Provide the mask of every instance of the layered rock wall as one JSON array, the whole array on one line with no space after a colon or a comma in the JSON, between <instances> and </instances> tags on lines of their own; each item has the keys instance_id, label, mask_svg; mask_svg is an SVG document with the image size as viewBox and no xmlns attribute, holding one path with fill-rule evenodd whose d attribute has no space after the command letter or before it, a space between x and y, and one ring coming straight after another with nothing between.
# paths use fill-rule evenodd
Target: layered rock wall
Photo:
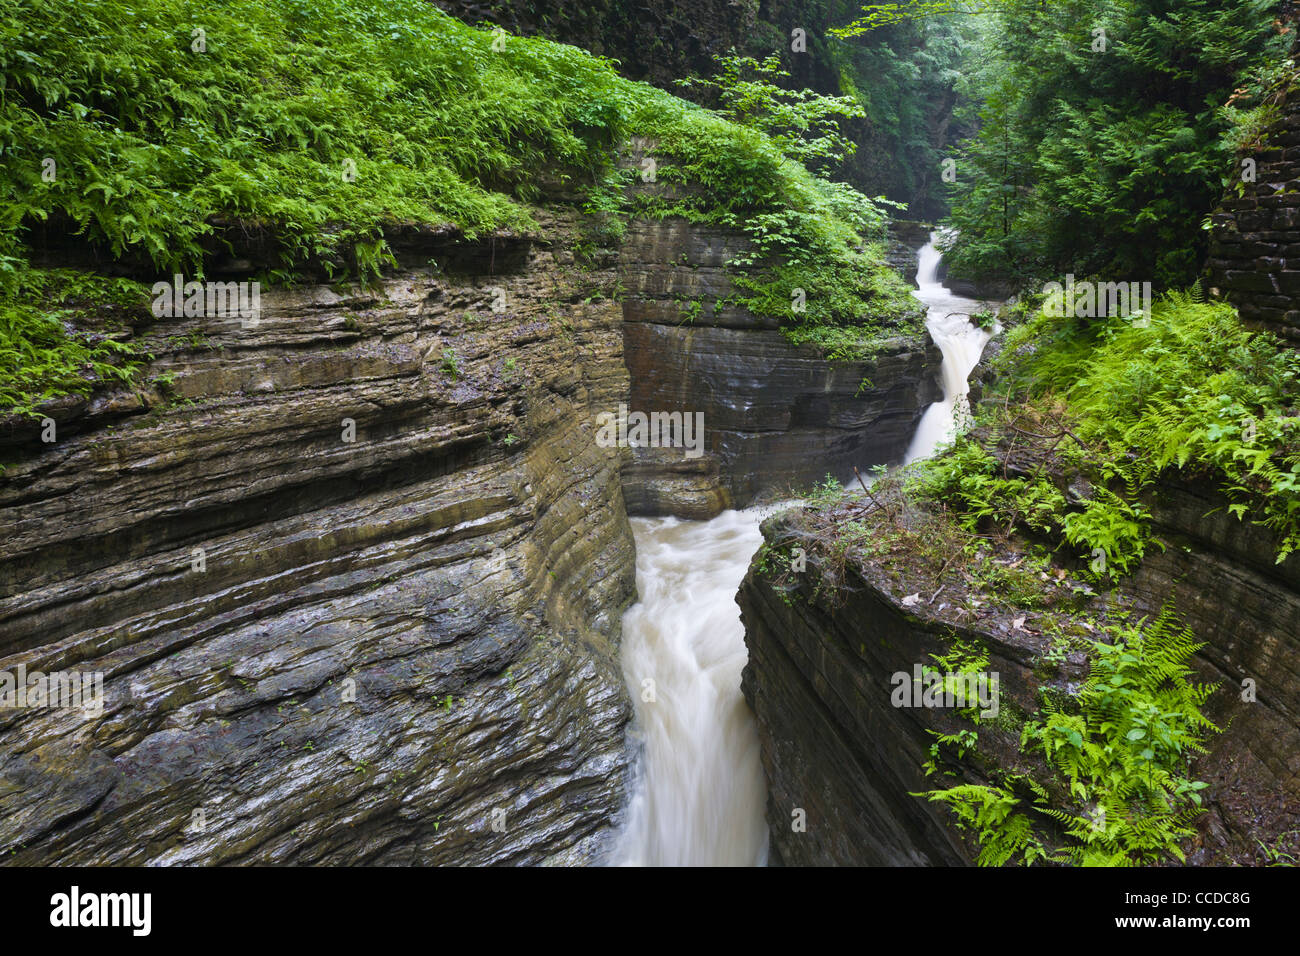
<instances>
[{"instance_id":1,"label":"layered rock wall","mask_svg":"<svg viewBox=\"0 0 1300 956\"><path fill-rule=\"evenodd\" d=\"M821 477L841 460L866 465L898 450L938 359L911 345L871 369L881 392L856 395L865 367L834 367L743 312L683 327L675 296L724 294L723 261L736 240L675 221L636 224L622 249L592 249L590 224L570 214L571 203L544 213L538 236L468 240L440 231L391 236L400 267L375 287L312 285L262 292L259 320L139 317L133 338L153 356L141 385L51 405L56 440L42 443L40 423L8 421L0 435L0 673L102 674L103 709L0 708L0 860L24 864L288 863L447 864L583 862L601 859L624 806L631 707L616 659L621 612L634 598L634 548L627 511L707 516L784 484ZM626 406L705 412L707 454L690 460L678 449L611 448L596 439L600 416ZM50 265L70 250L49 248Z\"/></svg>"},{"instance_id":2,"label":"layered rock wall","mask_svg":"<svg viewBox=\"0 0 1300 956\"><path fill-rule=\"evenodd\" d=\"M1232 173L1229 195L1211 218L1213 232L1208 264L1210 294L1231 301L1246 321L1270 329L1294 345L1300 345L1300 90L1292 89L1282 102L1279 117L1262 138L1262 149L1242 152Z\"/></svg>"},{"instance_id":3,"label":"layered rock wall","mask_svg":"<svg viewBox=\"0 0 1300 956\"><path fill-rule=\"evenodd\" d=\"M102 672L105 710L0 710L0 855L17 863L519 863L592 858L618 816L627 766L622 733L631 711L615 658L619 613L634 597L634 549L621 495L621 450L597 447L590 430L594 413L627 395L619 305L606 296L613 272L581 274L556 244L515 244L512 256L494 242L407 249L405 267L373 290L309 287L264 293L259 323L167 318L137 329L156 357L148 374L175 376L169 388L108 395L60 409L56 443L9 446L0 487L0 670ZM563 238L574 225L557 218L546 231ZM503 313L490 308L498 289L506 295Z\"/></svg>"},{"instance_id":4,"label":"layered rock wall","mask_svg":"<svg viewBox=\"0 0 1300 956\"><path fill-rule=\"evenodd\" d=\"M912 795L936 786L921 771L936 733L951 734L965 727L949 710L893 707L891 675L930 663L959 640L989 653L989 671L998 673L1004 717L1032 713L1041 706L1040 691L1065 692L1087 676L1087 663L1078 650L1063 654L1026 619L982 609L973 617L959 611L952 586L937 602L928 593L907 599L915 584L892 577L873 564L851 565L844 586L829 594L821 578L825 552L812 546L806 573L795 575L793 592L774 587L755 562L738 595L750 656L741 684L756 717L769 789L768 818L774 847L786 864L935 865L972 862L977 849L945 808ZM1145 501L1164 549L1151 547L1138 572L1124 581L1108 604L1154 617L1168 599L1205 646L1195 659L1199 680L1218 685L1204 712L1222 728L1192 767L1193 776L1210 784L1188 860L1195 864L1262 863L1261 847L1285 847L1300 825L1300 642L1300 555L1276 565L1274 543L1266 532L1227 514L1222 496L1205 486L1166 482ZM999 723L980 727L979 746L957 768L965 783L988 783L991 769L1013 770L1025 765L1015 724ZM783 538L789 516L764 526L769 541ZM806 831L791 827L796 808L806 812Z\"/></svg>"},{"instance_id":5,"label":"layered rock wall","mask_svg":"<svg viewBox=\"0 0 1300 956\"><path fill-rule=\"evenodd\" d=\"M624 349L631 380L631 410L702 414L706 429L703 455L688 458L676 449L636 448L625 476L625 495L631 512L701 518L824 480L828 474L842 480L858 469L901 460L924 408L941 396L936 373L942 359L928 337L887 339L872 360L828 363L813 346L792 347L775 322L719 302L733 291L724 264L746 247L743 237L693 226L681 220L635 222L622 252Z\"/></svg>"}]
</instances>

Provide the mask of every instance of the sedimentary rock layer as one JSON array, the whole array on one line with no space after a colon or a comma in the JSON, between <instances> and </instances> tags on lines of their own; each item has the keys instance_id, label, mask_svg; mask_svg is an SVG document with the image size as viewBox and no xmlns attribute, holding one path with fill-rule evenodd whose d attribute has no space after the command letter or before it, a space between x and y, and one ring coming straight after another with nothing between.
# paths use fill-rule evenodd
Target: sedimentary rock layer
<instances>
[{"instance_id":1,"label":"sedimentary rock layer","mask_svg":"<svg viewBox=\"0 0 1300 956\"><path fill-rule=\"evenodd\" d=\"M5 544L0 563L0 670L104 672L104 714L42 709L0 710L0 854L17 863L321 862L346 863L486 863L586 859L616 820L627 766L622 730L631 712L613 651L620 611L634 596L633 544L621 501L621 450L597 447L589 428L595 412L627 396L619 306L600 294L612 273L579 273L561 242L529 246L513 263L488 241L429 264L429 252L374 289L265 291L257 327L202 319L162 319L137 330L157 356L149 375L175 375L168 389L110 395L60 411L56 443L8 447L0 495ZM490 308L498 289L506 293L503 312ZM562 237L571 224L556 220L548 231Z\"/></svg>"},{"instance_id":2,"label":"sedimentary rock layer","mask_svg":"<svg viewBox=\"0 0 1300 956\"><path fill-rule=\"evenodd\" d=\"M827 362L812 346L793 347L773 322L718 302L733 291L724 264L743 249L743 238L673 220L635 223L622 253L625 355L631 379L631 409L703 413L706 426L706 453L694 461L648 449L634 449L624 486L630 513L708 518L726 507L741 507L758 497L771 496L833 476L842 480L858 469L901 459L924 409L941 395L935 372L941 359L928 337L887 339L871 362Z\"/></svg>"},{"instance_id":3,"label":"sedimentary rock layer","mask_svg":"<svg viewBox=\"0 0 1300 956\"><path fill-rule=\"evenodd\" d=\"M400 268L373 288L319 285L262 291L258 322L198 317L138 320L133 335L153 356L142 386L51 406L57 440L42 443L38 423L7 422L0 443L0 672L103 674L103 710L0 708L0 860L19 863L537 863L599 860L624 806L630 705L616 660L620 613L634 598L634 552L623 488L636 511L706 516L774 487L821 476L841 462L865 464L900 451L933 373L924 350L902 345L870 369L880 390L855 395L865 368L834 367L742 312L700 329L680 328L664 304L677 289L724 289L723 258L736 239L674 221L635 225L623 250L595 248L569 206L546 213L537 234L467 241L444 230L391 236ZM597 419L624 405L705 412L709 454L690 460L678 449L607 448L597 440ZM246 280L252 260L223 263Z\"/></svg>"},{"instance_id":4,"label":"sedimentary rock layer","mask_svg":"<svg viewBox=\"0 0 1300 956\"><path fill-rule=\"evenodd\" d=\"M831 594L821 585L819 549L809 546L808 567L786 594L753 566L738 595L750 655L742 686L757 719L769 793L768 815L774 847L788 864L946 864L973 861L975 848L953 825L948 810L911 795L935 786L921 773L934 732L950 734L964 726L943 709L897 708L890 703L891 675L930 662L959 639L987 651L1005 703L1025 714L1039 709L1041 688L1065 689L1087 676L1087 664L1077 651L1049 656L1050 641L984 608L975 619L937 609L926 595L903 604L915 585L883 574L872 564L850 565L846 584ZM1113 594L1113 605L1153 616L1169 600L1205 646L1195 659L1199 680L1219 685L1204 710L1224 731L1210 738L1208 753L1193 762L1193 776L1210 784L1187 859L1194 864L1260 863L1260 850L1300 828L1300 644L1300 556L1276 565L1274 543L1266 532L1227 514L1223 497L1208 487L1166 479L1146 500L1157 536L1167 547L1150 547L1140 569ZM990 768L1023 765L1017 731L981 725L979 751L958 767L965 782L987 783ZM782 537L788 521L772 518L764 528L769 541ZM806 832L792 829L792 812L806 811Z\"/></svg>"},{"instance_id":5,"label":"sedimentary rock layer","mask_svg":"<svg viewBox=\"0 0 1300 956\"><path fill-rule=\"evenodd\" d=\"M1293 344L1300 344L1300 203L1300 90L1292 90L1282 104L1280 117L1263 136L1264 148L1240 153L1230 175L1230 193L1211 218L1212 242L1208 264L1210 292L1234 304L1245 321L1270 329Z\"/></svg>"}]
</instances>

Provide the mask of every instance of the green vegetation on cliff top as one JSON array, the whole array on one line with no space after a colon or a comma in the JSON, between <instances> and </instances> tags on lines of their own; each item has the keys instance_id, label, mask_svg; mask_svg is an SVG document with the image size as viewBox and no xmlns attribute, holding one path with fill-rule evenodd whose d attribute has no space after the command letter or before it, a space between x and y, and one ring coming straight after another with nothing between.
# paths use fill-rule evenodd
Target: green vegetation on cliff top
<instances>
[{"instance_id":1,"label":"green vegetation on cliff top","mask_svg":"<svg viewBox=\"0 0 1300 956\"><path fill-rule=\"evenodd\" d=\"M0 376L8 383L5 399L21 407L67 390L71 371L91 375L74 332L66 332L63 368L33 384L26 328L37 329L51 362L60 346L32 300L21 296L34 231L75 232L139 274L202 273L204 257L221 250L226 229L255 229L269 237L267 280L288 281L314 263L341 277L366 278L390 261L384 230L405 225L453 225L471 237L498 230L529 231L545 179L585 190L587 210L615 221L631 211L624 193L631 174L617 172L618 153L633 136L652 142L660 180L685 185L678 200L642 210L746 230L768 258L736 267L750 279L739 300L815 340L830 326L864 342L914 311L914 303L868 241L884 227L884 213L865 196L815 178L769 138L645 84L620 78L609 62L567 45L468 27L421 0L0 0L0 195L0 296L11 311L0 329ZM807 292L807 312L791 311L794 285Z\"/></svg>"},{"instance_id":2,"label":"green vegetation on cliff top","mask_svg":"<svg viewBox=\"0 0 1300 956\"><path fill-rule=\"evenodd\" d=\"M1300 356L1269 333L1246 329L1230 305L1195 303L1185 296L1171 295L1156 303L1150 315L1082 320L1039 313L1008 334L996 366L1002 374L978 415L978 438L962 438L948 453L918 467L918 483L926 495L947 502L970 528L991 523L1003 528L1057 536L1078 558L1100 566L1099 578L1113 578L1134 569L1153 540L1142 495L1168 472L1210 482L1222 491L1230 514L1266 528L1274 538L1278 563L1300 548ZM1067 501L1066 483L1089 490Z\"/></svg>"}]
</instances>

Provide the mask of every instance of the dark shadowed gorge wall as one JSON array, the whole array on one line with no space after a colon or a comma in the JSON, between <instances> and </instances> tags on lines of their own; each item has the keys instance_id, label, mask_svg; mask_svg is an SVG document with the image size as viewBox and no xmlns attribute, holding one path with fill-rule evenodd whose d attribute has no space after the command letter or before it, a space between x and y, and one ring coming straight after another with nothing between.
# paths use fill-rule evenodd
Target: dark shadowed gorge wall
<instances>
[{"instance_id":1,"label":"dark shadowed gorge wall","mask_svg":"<svg viewBox=\"0 0 1300 956\"><path fill-rule=\"evenodd\" d=\"M1257 152L1240 154L1234 180L1240 180L1240 195L1230 195L1211 219L1214 228L1208 267L1211 294L1226 297L1247 321L1269 328L1294 344L1300 344L1300 146L1300 90L1291 89L1282 103L1282 115L1265 135L1266 147Z\"/></svg>"}]
</instances>

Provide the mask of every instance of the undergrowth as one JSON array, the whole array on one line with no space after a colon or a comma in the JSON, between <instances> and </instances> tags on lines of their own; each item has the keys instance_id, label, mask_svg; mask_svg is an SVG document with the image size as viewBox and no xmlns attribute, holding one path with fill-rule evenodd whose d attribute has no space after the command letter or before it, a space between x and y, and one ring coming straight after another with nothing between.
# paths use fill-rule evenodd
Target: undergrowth
<instances>
[{"instance_id":1,"label":"undergrowth","mask_svg":"<svg viewBox=\"0 0 1300 956\"><path fill-rule=\"evenodd\" d=\"M1058 419L1070 434L1058 447L1064 463L1110 491L1094 497L1094 518L1072 526L1082 540L1098 528L1120 554L1140 554L1146 523L1136 497L1168 468L1216 481L1227 497L1231 514L1266 527L1276 538L1279 563L1300 546L1300 355L1268 333L1247 330L1229 305L1197 303L1177 293L1157 302L1146 325L1121 318L1083 320L1042 315L1010 333L1004 349L1007 398L1013 393L1042 410L1060 401L1064 412ZM1000 422L1015 424L1005 413Z\"/></svg>"},{"instance_id":2,"label":"undergrowth","mask_svg":"<svg viewBox=\"0 0 1300 956\"><path fill-rule=\"evenodd\" d=\"M1052 862L1079 865L1138 865L1186 859L1180 843L1193 834L1192 821L1202 809L1201 792L1207 784L1190 778L1190 758L1203 751L1206 736L1219 730L1200 710L1214 687L1194 684L1187 662L1200 646L1167 606L1155 620L1108 628L1109 643L1100 640L1093 646L1090 675L1075 699L1064 705L1046 699L1041 712L1025 723L1019 744L1026 754L1041 755L1055 780L1040 780L1027 773L1005 774L1003 780L987 785L962 784L926 792L927 799L948 805L960 826L974 831L981 846L979 864ZM938 741L965 750L976 745L977 739L968 735ZM1054 797L1048 790L1063 782L1063 794ZM926 773L940 772L934 755Z\"/></svg>"},{"instance_id":3,"label":"undergrowth","mask_svg":"<svg viewBox=\"0 0 1300 956\"><path fill-rule=\"evenodd\" d=\"M1113 581L1133 571L1151 547L1166 547L1153 533L1143 495L1167 471L1212 482L1225 494L1229 513L1267 528L1276 541L1276 561L1284 561L1300 544L1300 357L1267 333L1247 330L1229 305L1199 303L1176 293L1156 303L1150 316L1080 319L1039 314L1009 332L995 365L1000 377L976 415L976 426L934 458L908 469L907 480L915 496L941 503L967 531L992 527L1006 534L1018 531L1047 538L1082 562L1094 580Z\"/></svg>"}]
</instances>

